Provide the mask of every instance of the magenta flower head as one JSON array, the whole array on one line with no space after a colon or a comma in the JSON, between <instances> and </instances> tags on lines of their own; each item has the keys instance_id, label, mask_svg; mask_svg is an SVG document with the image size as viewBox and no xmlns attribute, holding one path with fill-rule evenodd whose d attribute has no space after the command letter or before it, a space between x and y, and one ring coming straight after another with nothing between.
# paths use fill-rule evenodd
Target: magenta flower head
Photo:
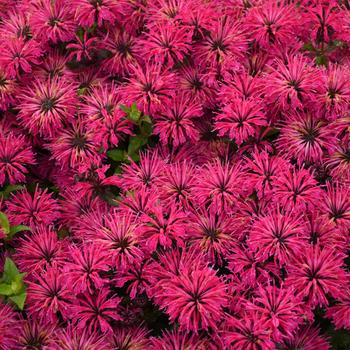
<instances>
[{"instance_id":1,"label":"magenta flower head","mask_svg":"<svg viewBox=\"0 0 350 350\"><path fill-rule=\"evenodd\" d=\"M96 333L91 333L84 329L79 329L69 324L67 327L57 332L56 336L54 338L52 344L48 348L48 350L75 350L79 349L88 350L108 350L107 344L102 336Z\"/></svg>"},{"instance_id":2,"label":"magenta flower head","mask_svg":"<svg viewBox=\"0 0 350 350\"><path fill-rule=\"evenodd\" d=\"M217 115L216 119L215 128L221 137L226 135L233 140L239 145L246 141L251 137L257 136L260 127L268 125L267 124L266 118L261 109L259 103L253 100L244 100L234 99L230 104L225 105L221 113Z\"/></svg>"},{"instance_id":3,"label":"magenta flower head","mask_svg":"<svg viewBox=\"0 0 350 350\"><path fill-rule=\"evenodd\" d=\"M245 26L246 31L250 37L262 46L267 48L273 45L284 45L288 43L294 43L294 28L296 19L295 16L295 10L290 6L284 6L277 1L273 0L271 1L267 1L258 6L253 7L248 13L248 14Z\"/></svg>"},{"instance_id":4,"label":"magenta flower head","mask_svg":"<svg viewBox=\"0 0 350 350\"><path fill-rule=\"evenodd\" d=\"M190 27L175 25L166 21L158 23L151 27L149 33L147 33L144 39L140 41L141 46L140 50L145 56L146 60L150 60L165 65L172 66L177 62L181 61L190 53L191 47L191 43L192 31Z\"/></svg>"},{"instance_id":5,"label":"magenta flower head","mask_svg":"<svg viewBox=\"0 0 350 350\"><path fill-rule=\"evenodd\" d=\"M144 112L152 115L158 111L159 111L160 107L170 103L171 100L175 94L176 76L167 69L163 70L160 64L147 62L144 67L140 65L134 65L130 67L131 76L129 79L129 84L125 86L123 93L125 99L128 104L137 103L138 107Z\"/></svg>"},{"instance_id":6,"label":"magenta flower head","mask_svg":"<svg viewBox=\"0 0 350 350\"><path fill-rule=\"evenodd\" d=\"M309 113L294 113L286 119L281 128L281 134L278 140L278 149L280 150L280 154L285 154L288 158L297 160L299 165L310 163L321 163L327 150L334 147L336 139L330 127L328 127L326 122L320 119L316 115Z\"/></svg>"},{"instance_id":7,"label":"magenta flower head","mask_svg":"<svg viewBox=\"0 0 350 350\"><path fill-rule=\"evenodd\" d=\"M74 300L74 295L63 272L55 266L54 266L39 274L33 274L34 280L28 282L27 299L29 313L34 318L54 325L58 320L61 317L66 320L71 316L72 310L72 303Z\"/></svg>"},{"instance_id":8,"label":"magenta flower head","mask_svg":"<svg viewBox=\"0 0 350 350\"><path fill-rule=\"evenodd\" d=\"M343 287L348 281L349 277L343 268L343 259L344 257L342 253L336 253L330 248L321 248L317 246L312 247L307 247L294 259L292 264L288 268L289 275L286 283L290 286L294 287L297 293L312 307L316 307L317 305L324 306L328 306L328 297L332 297L336 299L344 298L346 292Z\"/></svg>"},{"instance_id":9,"label":"magenta flower head","mask_svg":"<svg viewBox=\"0 0 350 350\"><path fill-rule=\"evenodd\" d=\"M53 265L58 266L62 266L65 264L66 252L66 242L59 240L56 232L51 228L43 225L41 226L37 226L34 232L25 236L20 242L20 246L16 249L15 258L18 265L22 271L32 274L33 273L39 273Z\"/></svg>"},{"instance_id":10,"label":"magenta flower head","mask_svg":"<svg viewBox=\"0 0 350 350\"><path fill-rule=\"evenodd\" d=\"M92 294L95 289L101 289L107 281L101 277L101 273L108 271L110 267L106 264L107 254L105 250L97 244L89 243L82 246L71 248L69 252L70 260L64 265L63 269L66 274L66 278L69 282L70 287L77 293L87 291Z\"/></svg>"},{"instance_id":11,"label":"magenta flower head","mask_svg":"<svg viewBox=\"0 0 350 350\"><path fill-rule=\"evenodd\" d=\"M193 190L196 198L201 205L210 205L215 210L228 212L232 211L242 190L242 186L243 182L240 170L241 166L239 163L233 164L226 162L222 163L217 158L213 163L204 165L200 172L198 172L197 183Z\"/></svg>"},{"instance_id":12,"label":"magenta flower head","mask_svg":"<svg viewBox=\"0 0 350 350\"><path fill-rule=\"evenodd\" d=\"M0 130L0 186L2 186L6 183L14 185L25 181L26 174L28 173L28 167L35 164L34 154L31 147L28 143L23 136L15 136L12 132L3 134Z\"/></svg>"},{"instance_id":13,"label":"magenta flower head","mask_svg":"<svg viewBox=\"0 0 350 350\"><path fill-rule=\"evenodd\" d=\"M37 225L52 225L60 216L59 207L56 201L51 194L47 192L47 189L41 190L38 186L33 193L29 193L26 189L20 192L13 194L7 203L7 212L11 222L14 224L22 224L30 226L34 231Z\"/></svg>"},{"instance_id":14,"label":"magenta flower head","mask_svg":"<svg viewBox=\"0 0 350 350\"><path fill-rule=\"evenodd\" d=\"M131 328L122 328L116 329L112 336L109 343L112 349L124 349L141 350L146 349L149 344L149 341L147 337L147 333L148 333L146 329L142 327L135 327Z\"/></svg>"},{"instance_id":15,"label":"magenta flower head","mask_svg":"<svg viewBox=\"0 0 350 350\"><path fill-rule=\"evenodd\" d=\"M248 243L251 250L256 252L257 261L264 261L271 257L281 265L290 261L291 256L298 255L302 248L304 242L300 234L301 218L292 212L284 214L283 215L277 206L276 208L255 221L249 234Z\"/></svg>"},{"instance_id":16,"label":"magenta flower head","mask_svg":"<svg viewBox=\"0 0 350 350\"><path fill-rule=\"evenodd\" d=\"M15 344L21 328L21 323L18 317L13 309L8 305L2 302L0 304L0 350L10 350L14 349Z\"/></svg>"},{"instance_id":17,"label":"magenta flower head","mask_svg":"<svg viewBox=\"0 0 350 350\"><path fill-rule=\"evenodd\" d=\"M68 41L74 38L74 32L76 28L76 25L73 20L73 13L65 1L59 0L52 2L49 0L43 0L34 5L35 15L31 16L30 22L35 38L39 41L56 43L61 41L63 42Z\"/></svg>"},{"instance_id":18,"label":"magenta flower head","mask_svg":"<svg viewBox=\"0 0 350 350\"><path fill-rule=\"evenodd\" d=\"M14 39L9 39L3 42L3 48L2 53L0 59L0 66L7 74L9 78L14 78L19 76L25 73L31 73L34 65L40 64L41 60L40 59L42 52L39 47L38 43L32 40L26 41L21 38L16 38Z\"/></svg>"},{"instance_id":19,"label":"magenta flower head","mask_svg":"<svg viewBox=\"0 0 350 350\"><path fill-rule=\"evenodd\" d=\"M120 320L120 316L118 315L117 308L120 302L120 298L116 297L110 297L109 292L107 288L102 288L92 295L86 293L80 296L72 308L73 319L77 325L78 329L82 330L85 329L89 332L94 333L92 332L112 333L113 329L110 323L114 320L116 321Z\"/></svg>"},{"instance_id":20,"label":"magenta flower head","mask_svg":"<svg viewBox=\"0 0 350 350\"><path fill-rule=\"evenodd\" d=\"M165 144L173 144L175 147L186 142L196 142L199 138L199 133L195 123L203 113L200 104L194 102L183 94L179 94L170 106L167 104L161 107L160 111L155 116L155 124L154 133L159 134L161 142Z\"/></svg>"},{"instance_id":21,"label":"magenta flower head","mask_svg":"<svg viewBox=\"0 0 350 350\"><path fill-rule=\"evenodd\" d=\"M287 63L283 62L283 60L277 59L272 66L272 73L266 77L266 96L271 102L279 105L282 110L287 110L290 108L294 110L310 103L314 98L316 91L315 81L316 83L317 81L314 70L310 67L305 59L301 56L287 56Z\"/></svg>"},{"instance_id":22,"label":"magenta flower head","mask_svg":"<svg viewBox=\"0 0 350 350\"><path fill-rule=\"evenodd\" d=\"M181 329L194 331L195 333L202 329L217 328L216 323L223 317L222 308L226 305L227 299L224 283L216 276L214 271L209 268L201 270L197 269L193 270L189 269L183 270L181 275L175 276L171 279L166 281L161 285L162 289L156 297L160 297L162 301L161 307L165 309L172 323L178 320Z\"/></svg>"},{"instance_id":23,"label":"magenta flower head","mask_svg":"<svg viewBox=\"0 0 350 350\"><path fill-rule=\"evenodd\" d=\"M104 44L107 50L111 53L111 57L110 57L103 61L103 69L113 74L118 75L123 75L129 72L131 65L139 63L142 61L142 56L137 48L137 38L132 35L128 32L120 29L116 27L112 32L108 32L104 40Z\"/></svg>"},{"instance_id":24,"label":"magenta flower head","mask_svg":"<svg viewBox=\"0 0 350 350\"><path fill-rule=\"evenodd\" d=\"M104 223L97 226L89 237L93 241L102 247L101 253L106 252L108 255L103 255L101 260L106 266L106 261L109 261L112 266L118 269L123 269L127 268L137 260L141 260L144 256L139 243L140 239L137 233L136 226L133 222L132 217L130 213L123 216L116 212L113 212L103 217Z\"/></svg>"},{"instance_id":25,"label":"magenta flower head","mask_svg":"<svg viewBox=\"0 0 350 350\"><path fill-rule=\"evenodd\" d=\"M50 138L56 135L59 129L68 122L73 120L77 104L77 99L74 84L69 82L64 79L55 78L42 82L38 80L31 86L26 89L20 97L19 109L20 109L19 117L22 123L32 134L41 136L45 138Z\"/></svg>"}]
</instances>

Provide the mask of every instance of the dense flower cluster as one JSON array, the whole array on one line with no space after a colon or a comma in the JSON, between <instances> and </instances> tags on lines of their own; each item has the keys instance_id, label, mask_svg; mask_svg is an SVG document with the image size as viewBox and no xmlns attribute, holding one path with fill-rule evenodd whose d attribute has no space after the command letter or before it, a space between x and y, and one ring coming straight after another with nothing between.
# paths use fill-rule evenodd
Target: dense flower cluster
<instances>
[{"instance_id":1,"label":"dense flower cluster","mask_svg":"<svg viewBox=\"0 0 350 350\"><path fill-rule=\"evenodd\" d=\"M0 228L0 276L6 258L11 258L24 276L26 299L23 311L18 310L0 287L0 330L0 350L30 349L57 350L172 350L254 350L291 349L322 350L331 349L328 328L350 330L350 276L349 272L350 204L350 5L348 1L301 0L0 0L0 210L13 227L29 226L10 237L8 229Z\"/></svg>"}]
</instances>

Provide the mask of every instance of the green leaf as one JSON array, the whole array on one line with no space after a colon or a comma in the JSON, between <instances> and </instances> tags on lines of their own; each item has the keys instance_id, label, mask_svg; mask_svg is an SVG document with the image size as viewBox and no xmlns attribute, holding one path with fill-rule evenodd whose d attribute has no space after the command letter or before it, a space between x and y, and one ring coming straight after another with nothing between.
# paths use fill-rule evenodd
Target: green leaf
<instances>
[{"instance_id":1,"label":"green leaf","mask_svg":"<svg viewBox=\"0 0 350 350\"><path fill-rule=\"evenodd\" d=\"M27 226L23 225L18 225L10 227L10 231L6 238L7 239L12 239L15 234L19 232L26 231L31 231L31 228Z\"/></svg>"},{"instance_id":2,"label":"green leaf","mask_svg":"<svg viewBox=\"0 0 350 350\"><path fill-rule=\"evenodd\" d=\"M303 46L303 50L308 51L315 51L315 49L312 43L310 41L309 43L305 43Z\"/></svg>"},{"instance_id":3,"label":"green leaf","mask_svg":"<svg viewBox=\"0 0 350 350\"><path fill-rule=\"evenodd\" d=\"M140 149L143 146L147 143L147 138L141 135L137 135L133 137L130 140L128 148L128 154L131 156L135 155Z\"/></svg>"},{"instance_id":4,"label":"green leaf","mask_svg":"<svg viewBox=\"0 0 350 350\"><path fill-rule=\"evenodd\" d=\"M119 105L119 108L124 112L127 114L131 113L130 112L130 108L125 105Z\"/></svg>"},{"instance_id":5,"label":"green leaf","mask_svg":"<svg viewBox=\"0 0 350 350\"><path fill-rule=\"evenodd\" d=\"M107 152L107 156L111 159L115 161L120 162L124 161L126 158L126 152L124 150L118 149L112 149Z\"/></svg>"},{"instance_id":6,"label":"green leaf","mask_svg":"<svg viewBox=\"0 0 350 350\"><path fill-rule=\"evenodd\" d=\"M0 192L0 196L4 198L5 199L7 199L12 192L20 190L25 188L24 186L20 185L8 185L4 190Z\"/></svg>"},{"instance_id":7,"label":"green leaf","mask_svg":"<svg viewBox=\"0 0 350 350\"><path fill-rule=\"evenodd\" d=\"M8 233L9 235L10 229L10 224L6 214L2 212L0 212L0 225L3 230L7 236Z\"/></svg>"},{"instance_id":8,"label":"green leaf","mask_svg":"<svg viewBox=\"0 0 350 350\"><path fill-rule=\"evenodd\" d=\"M316 59L316 64L319 65L327 66L328 62L328 60L326 56L322 55L323 56L317 56Z\"/></svg>"},{"instance_id":9,"label":"green leaf","mask_svg":"<svg viewBox=\"0 0 350 350\"><path fill-rule=\"evenodd\" d=\"M8 283L9 284L16 279L16 276L20 274L15 264L11 259L7 257L5 261L4 268L3 278L4 282Z\"/></svg>"},{"instance_id":10,"label":"green leaf","mask_svg":"<svg viewBox=\"0 0 350 350\"><path fill-rule=\"evenodd\" d=\"M25 291L20 294L13 296L9 297L9 298L12 302L16 304L17 307L21 310L23 310L25 301L26 299L26 293Z\"/></svg>"},{"instance_id":11,"label":"green leaf","mask_svg":"<svg viewBox=\"0 0 350 350\"><path fill-rule=\"evenodd\" d=\"M151 120L150 116L146 115L143 116L143 121L149 124L152 124L152 120Z\"/></svg>"},{"instance_id":12,"label":"green leaf","mask_svg":"<svg viewBox=\"0 0 350 350\"><path fill-rule=\"evenodd\" d=\"M10 284L4 283L0 283L0 295L7 296L9 296L13 294L13 290Z\"/></svg>"},{"instance_id":13,"label":"green leaf","mask_svg":"<svg viewBox=\"0 0 350 350\"><path fill-rule=\"evenodd\" d=\"M151 135L152 134L153 128L152 124L147 123L143 123L140 128L141 130L142 135L147 136L147 137Z\"/></svg>"}]
</instances>

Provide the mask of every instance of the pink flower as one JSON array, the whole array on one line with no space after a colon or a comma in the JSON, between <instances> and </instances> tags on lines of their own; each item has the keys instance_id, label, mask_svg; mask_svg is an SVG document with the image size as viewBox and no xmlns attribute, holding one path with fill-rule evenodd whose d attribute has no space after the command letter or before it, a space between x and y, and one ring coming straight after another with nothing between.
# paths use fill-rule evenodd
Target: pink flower
<instances>
[{"instance_id":1,"label":"pink flower","mask_svg":"<svg viewBox=\"0 0 350 350\"><path fill-rule=\"evenodd\" d=\"M75 11L75 19L80 26L87 27L91 27L95 22L98 26L102 26L104 22L107 22L113 24L119 16L119 3L112 0L74 0L72 4Z\"/></svg>"},{"instance_id":2,"label":"pink flower","mask_svg":"<svg viewBox=\"0 0 350 350\"><path fill-rule=\"evenodd\" d=\"M311 326L302 326L297 332L292 339L287 339L284 343L287 349L296 349L300 348L306 350L313 350L317 348L319 350L330 350L330 345L325 337L320 335L320 330Z\"/></svg>"},{"instance_id":3,"label":"pink flower","mask_svg":"<svg viewBox=\"0 0 350 350\"><path fill-rule=\"evenodd\" d=\"M221 113L216 116L215 130L218 131L219 136L223 136L228 135L228 137L236 142L240 146L243 142L248 141L249 137L255 137L258 131L260 126L266 126L267 122L259 104L252 100L242 100L234 99L231 103L225 105Z\"/></svg>"},{"instance_id":4,"label":"pink flower","mask_svg":"<svg viewBox=\"0 0 350 350\"><path fill-rule=\"evenodd\" d=\"M238 318L234 317L229 317L227 321L229 329L224 334L225 345L229 348L240 350L258 350L259 348L265 350L273 350L275 347L271 337L272 330L269 326L271 322L265 317L256 312L248 312L241 316L243 317L238 316Z\"/></svg>"},{"instance_id":5,"label":"pink flower","mask_svg":"<svg viewBox=\"0 0 350 350\"><path fill-rule=\"evenodd\" d=\"M311 162L318 163L322 162L325 152L335 144L335 138L331 130L327 125L327 123L320 119L315 115L307 113L293 113L293 115L287 118L281 129L281 134L278 140L278 149L280 150L280 154L283 154L289 158L296 159L299 165L305 163L307 164Z\"/></svg>"},{"instance_id":6,"label":"pink flower","mask_svg":"<svg viewBox=\"0 0 350 350\"><path fill-rule=\"evenodd\" d=\"M96 141L94 137L94 132L88 128L86 124L82 120L78 120L69 127L57 134L57 137L52 140L48 145L48 147L52 153L52 158L63 168L70 168L77 169L82 166L88 164L99 164L101 157L99 153L100 145Z\"/></svg>"},{"instance_id":7,"label":"pink flower","mask_svg":"<svg viewBox=\"0 0 350 350\"><path fill-rule=\"evenodd\" d=\"M154 62L166 65L173 66L176 62L181 61L190 53L191 45L192 30L189 27L177 25L165 21L154 24L143 40L140 41L140 49L144 53L147 60L153 60Z\"/></svg>"},{"instance_id":8,"label":"pink flower","mask_svg":"<svg viewBox=\"0 0 350 350\"><path fill-rule=\"evenodd\" d=\"M34 230L35 230L38 225L50 225L56 221L59 217L59 207L55 199L46 191L48 189L42 190L37 186L35 190L32 194L25 190L13 194L7 203L7 211L10 221L13 225L23 224L29 226Z\"/></svg>"},{"instance_id":9,"label":"pink flower","mask_svg":"<svg viewBox=\"0 0 350 350\"><path fill-rule=\"evenodd\" d=\"M70 287L77 293L82 292L88 292L92 294L95 289L101 289L107 281L101 277L101 273L109 271L109 267L106 263L107 258L107 253L100 245L93 243L88 243L78 247L72 247L69 252L69 261L65 263L63 269L66 274L66 278L69 282Z\"/></svg>"},{"instance_id":10,"label":"pink flower","mask_svg":"<svg viewBox=\"0 0 350 350\"><path fill-rule=\"evenodd\" d=\"M154 206L150 214L143 216L141 225L138 229L138 232L145 245L149 250L151 252L155 251L158 246L169 248L175 242L182 247L185 234L186 223L186 219L183 213L172 206L165 208L161 206Z\"/></svg>"},{"instance_id":11,"label":"pink flower","mask_svg":"<svg viewBox=\"0 0 350 350\"><path fill-rule=\"evenodd\" d=\"M13 184L20 183L25 181L29 166L35 164L34 155L32 149L28 143L23 136L16 136L11 132L6 134L0 133L0 187L6 183Z\"/></svg>"},{"instance_id":12,"label":"pink flower","mask_svg":"<svg viewBox=\"0 0 350 350\"><path fill-rule=\"evenodd\" d=\"M97 349L107 349L107 345L104 338L98 334L93 332L90 332L85 329L80 329L69 324L67 327L58 332L56 336L52 345L47 350L75 350L80 348L85 349Z\"/></svg>"},{"instance_id":13,"label":"pink flower","mask_svg":"<svg viewBox=\"0 0 350 350\"><path fill-rule=\"evenodd\" d=\"M175 94L175 88L176 78L174 73L170 73L168 69L163 70L160 64L147 63L144 67L137 65L131 66L130 70L131 76L129 79L129 83L124 89L124 98L129 105L135 102L143 112L153 114L159 111L160 107L170 102Z\"/></svg>"},{"instance_id":14,"label":"pink flower","mask_svg":"<svg viewBox=\"0 0 350 350\"><path fill-rule=\"evenodd\" d=\"M146 349L149 344L147 337L148 332L145 328L141 327L137 327L135 328L120 328L115 330L111 339L109 342L111 348L118 349L128 349L139 350Z\"/></svg>"},{"instance_id":15,"label":"pink flower","mask_svg":"<svg viewBox=\"0 0 350 350\"><path fill-rule=\"evenodd\" d=\"M73 20L73 14L71 10L63 0L56 0L54 3L49 0L43 0L35 5L35 15L30 17L30 21L35 37L38 41L56 43L60 41L64 42L73 39L76 26Z\"/></svg>"},{"instance_id":16,"label":"pink flower","mask_svg":"<svg viewBox=\"0 0 350 350\"><path fill-rule=\"evenodd\" d=\"M323 193L317 185L317 182L307 170L303 168L299 170L292 170L288 171L279 177L275 182L274 199L281 204L288 210L295 209L315 208L323 197Z\"/></svg>"},{"instance_id":17,"label":"pink flower","mask_svg":"<svg viewBox=\"0 0 350 350\"><path fill-rule=\"evenodd\" d=\"M19 111L19 117L22 123L29 131L35 135L39 135L46 138L51 138L55 136L60 128L68 122L73 120L77 105L77 98L73 84L61 78L53 78L43 82L38 80L31 86L24 90L20 98Z\"/></svg>"},{"instance_id":18,"label":"pink flower","mask_svg":"<svg viewBox=\"0 0 350 350\"><path fill-rule=\"evenodd\" d=\"M121 185L122 189L127 190L135 190L139 191L143 189L147 189L152 188L155 186L157 180L160 176L162 170L163 162L160 158L157 152L146 152L140 155L140 160L138 165L136 162L131 161L131 165L123 165L123 172L121 176Z\"/></svg>"},{"instance_id":19,"label":"pink flower","mask_svg":"<svg viewBox=\"0 0 350 350\"><path fill-rule=\"evenodd\" d=\"M175 100L173 101L171 105L164 105L155 116L155 122L154 133L160 135L161 142L165 144L173 144L175 147L186 142L196 142L199 138L199 134L194 122L203 114L201 106L182 94L179 94Z\"/></svg>"},{"instance_id":20,"label":"pink flower","mask_svg":"<svg viewBox=\"0 0 350 350\"><path fill-rule=\"evenodd\" d=\"M137 227L133 222L130 214L123 216L116 212L113 212L103 217L104 223L96 227L90 235L88 236L91 241L98 243L101 247L102 251L106 252L107 256L104 257L104 261L110 261L111 265L116 268L126 269L136 261L141 261L144 255L139 246L139 237L136 231Z\"/></svg>"},{"instance_id":21,"label":"pink flower","mask_svg":"<svg viewBox=\"0 0 350 350\"><path fill-rule=\"evenodd\" d=\"M111 32L107 33L104 43L105 48L111 53L111 57L110 57L103 61L103 68L108 72L118 75L123 75L129 72L131 66L141 62L142 56L137 48L137 38L133 36L128 32L116 28Z\"/></svg>"},{"instance_id":22,"label":"pink flower","mask_svg":"<svg viewBox=\"0 0 350 350\"><path fill-rule=\"evenodd\" d=\"M161 307L165 309L169 316L171 322L179 321L180 329L191 330L197 333L199 330L211 328L217 329L216 323L223 317L222 309L225 305L227 300L224 283L216 276L213 270L208 268L201 270L191 270L187 269L183 270L181 275L175 276L171 279L166 281L162 284L162 289L157 293L156 298L161 298L162 302Z\"/></svg>"},{"instance_id":23,"label":"pink flower","mask_svg":"<svg viewBox=\"0 0 350 350\"><path fill-rule=\"evenodd\" d=\"M279 342L283 339L290 339L294 334L299 325L302 321L301 310L301 303L295 295L292 288L287 288L283 285L279 288L270 284L269 286L259 286L255 297L253 297L253 303L248 305L248 309L257 311L260 314L270 322L269 328L273 329L272 337L274 341Z\"/></svg>"},{"instance_id":24,"label":"pink flower","mask_svg":"<svg viewBox=\"0 0 350 350\"><path fill-rule=\"evenodd\" d=\"M16 249L15 258L21 271L24 271L30 274L35 273L39 273L53 265L57 266L61 266L65 265L66 251L66 242L59 240L56 232L51 227L41 226L37 226L34 233L28 234L22 239L21 238L19 247Z\"/></svg>"},{"instance_id":25,"label":"pink flower","mask_svg":"<svg viewBox=\"0 0 350 350\"><path fill-rule=\"evenodd\" d=\"M295 42L295 36L294 32L295 22L297 20L292 6L284 6L275 1L270 1L263 3L259 6L252 7L248 13L245 26L247 32L251 38L264 47L268 47L271 45L282 45L290 44Z\"/></svg>"},{"instance_id":26,"label":"pink flower","mask_svg":"<svg viewBox=\"0 0 350 350\"><path fill-rule=\"evenodd\" d=\"M26 41L20 37L15 39L9 39L3 42L3 48L2 53L0 59L0 66L10 78L20 77L19 76L24 73L32 73L32 65L40 64L40 59L42 52L39 48L39 44L32 40Z\"/></svg>"},{"instance_id":27,"label":"pink flower","mask_svg":"<svg viewBox=\"0 0 350 350\"><path fill-rule=\"evenodd\" d=\"M53 346L54 341L54 337L56 329L54 325L50 325L47 323L38 322L33 320L27 321L22 326L20 335L18 337L16 346L14 349L18 350L23 349L27 349L31 347L35 344L35 346L44 348L51 349L49 346Z\"/></svg>"},{"instance_id":28,"label":"pink flower","mask_svg":"<svg viewBox=\"0 0 350 350\"><path fill-rule=\"evenodd\" d=\"M56 323L59 315L66 320L71 316L72 307L72 303L74 299L74 296L65 276L57 267L54 266L49 268L46 272L39 274L33 273L33 281L28 281L27 297L28 311L31 316L52 324Z\"/></svg>"},{"instance_id":29,"label":"pink flower","mask_svg":"<svg viewBox=\"0 0 350 350\"><path fill-rule=\"evenodd\" d=\"M120 320L120 316L118 315L117 308L120 302L120 298L114 296L109 298L109 290L104 288L99 290L93 295L86 293L77 299L77 303L73 307L72 311L74 320L79 330L85 329L91 333L100 331L103 333L112 333L113 331L111 324L113 320L117 321Z\"/></svg>"},{"instance_id":30,"label":"pink flower","mask_svg":"<svg viewBox=\"0 0 350 350\"><path fill-rule=\"evenodd\" d=\"M293 287L300 296L313 308L318 305L322 307L328 305L328 296L338 299L345 296L345 292L343 286L345 286L348 280L348 274L342 269L343 263L343 254L336 251L330 248L321 249L318 245L313 247L305 247L302 253L298 254L288 268L288 272L287 285Z\"/></svg>"},{"instance_id":31,"label":"pink flower","mask_svg":"<svg viewBox=\"0 0 350 350\"><path fill-rule=\"evenodd\" d=\"M163 175L159 177L158 184L158 190L159 190L161 199L170 205L177 205L186 209L190 207L192 203L193 197L193 190L196 182L194 176L195 171L194 166L190 163L185 161L181 163L171 163L165 167Z\"/></svg>"},{"instance_id":32,"label":"pink flower","mask_svg":"<svg viewBox=\"0 0 350 350\"><path fill-rule=\"evenodd\" d=\"M335 222L338 227L342 228L347 229L349 223L350 217L350 189L347 187L337 183L333 186L329 183L327 183L327 192L325 196L324 201L322 201L322 206L324 211L328 218L331 222Z\"/></svg>"},{"instance_id":33,"label":"pink flower","mask_svg":"<svg viewBox=\"0 0 350 350\"><path fill-rule=\"evenodd\" d=\"M230 217L223 212L218 213L213 210L207 210L204 208L191 215L189 221L191 223L191 227L189 230L188 239L193 245L201 250L210 263L215 264L222 265L224 260L227 255L229 250L233 247L237 240L237 235L235 235L236 225L233 218Z\"/></svg>"},{"instance_id":34,"label":"pink flower","mask_svg":"<svg viewBox=\"0 0 350 350\"><path fill-rule=\"evenodd\" d=\"M290 258L299 254L305 241L301 238L300 231L301 220L299 216L293 215L293 212L282 214L278 208L270 211L270 212L259 218L254 222L249 234L248 243L251 250L256 253L256 257L258 261L264 261L271 257L281 265L290 262Z\"/></svg>"},{"instance_id":35,"label":"pink flower","mask_svg":"<svg viewBox=\"0 0 350 350\"><path fill-rule=\"evenodd\" d=\"M287 110L290 106L293 110L309 103L316 91L315 87L315 82L317 82L315 71L308 65L306 60L301 56L288 56L286 63L279 59L277 59L272 67L272 73L266 77L266 96L271 102L279 105L282 110Z\"/></svg>"},{"instance_id":36,"label":"pink flower","mask_svg":"<svg viewBox=\"0 0 350 350\"><path fill-rule=\"evenodd\" d=\"M21 324L16 313L14 311L10 306L2 302L0 304L0 350L12 350L16 344L17 338L21 329Z\"/></svg>"},{"instance_id":37,"label":"pink flower","mask_svg":"<svg viewBox=\"0 0 350 350\"><path fill-rule=\"evenodd\" d=\"M208 34L204 37L202 42L197 47L195 53L195 61L198 62L204 61L210 66L214 68L222 66L225 69L235 67L237 59L241 58L246 49L247 43L246 39L242 32L238 23L236 23L227 16L221 16L210 25Z\"/></svg>"},{"instance_id":38,"label":"pink flower","mask_svg":"<svg viewBox=\"0 0 350 350\"><path fill-rule=\"evenodd\" d=\"M221 163L217 158L213 163L209 163L204 166L198 174L196 187L194 187L194 193L196 198L201 205L210 205L215 210L229 212L233 210L237 201L237 199L242 191L242 179L240 171L240 164Z\"/></svg>"},{"instance_id":39,"label":"pink flower","mask_svg":"<svg viewBox=\"0 0 350 350\"><path fill-rule=\"evenodd\" d=\"M327 70L322 70L320 73L321 78L319 83L319 87L317 91L317 98L319 105L320 112L324 112L329 120L334 120L347 113L349 109L348 106L350 102L350 88L348 83L350 75L347 70L337 65L331 64Z\"/></svg>"},{"instance_id":40,"label":"pink flower","mask_svg":"<svg viewBox=\"0 0 350 350\"><path fill-rule=\"evenodd\" d=\"M96 38L94 37L88 39L88 34L89 33L85 32L84 33L83 39L79 39L81 38L77 36L75 38L77 42L78 43L71 43L67 45L67 48L72 50L69 56L70 59L75 58L79 62L84 60L91 60L92 58L92 52L97 48L96 43Z\"/></svg>"},{"instance_id":41,"label":"pink flower","mask_svg":"<svg viewBox=\"0 0 350 350\"><path fill-rule=\"evenodd\" d=\"M270 156L266 151L258 152L256 149L251 155L252 158L247 158L244 168L247 174L246 186L250 188L251 191L256 190L259 198L262 198L267 196L270 197L273 192L275 183L278 178L283 175L285 170L289 168L288 163L284 159L274 156Z\"/></svg>"}]
</instances>

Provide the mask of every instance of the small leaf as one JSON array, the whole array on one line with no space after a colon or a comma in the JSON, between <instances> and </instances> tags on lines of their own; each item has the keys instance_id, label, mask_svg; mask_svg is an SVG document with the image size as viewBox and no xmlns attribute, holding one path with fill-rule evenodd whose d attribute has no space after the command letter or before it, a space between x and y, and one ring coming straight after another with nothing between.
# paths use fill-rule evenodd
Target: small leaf
<instances>
[{"instance_id":1,"label":"small leaf","mask_svg":"<svg viewBox=\"0 0 350 350\"><path fill-rule=\"evenodd\" d=\"M127 114L131 113L130 112L130 108L125 105L119 105L119 108L124 112Z\"/></svg>"},{"instance_id":2,"label":"small leaf","mask_svg":"<svg viewBox=\"0 0 350 350\"><path fill-rule=\"evenodd\" d=\"M327 66L328 62L328 60L326 56L322 55L323 56L317 56L316 59L316 64L319 65Z\"/></svg>"},{"instance_id":3,"label":"small leaf","mask_svg":"<svg viewBox=\"0 0 350 350\"><path fill-rule=\"evenodd\" d=\"M13 291L11 285L6 283L0 283L0 295L7 296L9 296L13 294Z\"/></svg>"},{"instance_id":4,"label":"small leaf","mask_svg":"<svg viewBox=\"0 0 350 350\"><path fill-rule=\"evenodd\" d=\"M19 232L26 231L31 231L31 228L27 226L23 225L15 225L17 226L12 226L8 235L6 238L7 239L12 239L15 234Z\"/></svg>"},{"instance_id":5,"label":"small leaf","mask_svg":"<svg viewBox=\"0 0 350 350\"><path fill-rule=\"evenodd\" d=\"M144 138L146 137L139 135L133 136L130 140L128 148L128 153L131 157L132 156L139 151L140 148L147 143L147 138Z\"/></svg>"},{"instance_id":6,"label":"small leaf","mask_svg":"<svg viewBox=\"0 0 350 350\"><path fill-rule=\"evenodd\" d=\"M7 236L8 233L9 235L10 229L10 224L6 214L2 212L0 212L0 225L3 230Z\"/></svg>"},{"instance_id":7,"label":"small leaf","mask_svg":"<svg viewBox=\"0 0 350 350\"><path fill-rule=\"evenodd\" d=\"M23 310L25 301L26 299L26 293L24 290L24 292L18 295L12 296L8 298L12 301L12 302L16 304L17 307L21 310Z\"/></svg>"},{"instance_id":8,"label":"small leaf","mask_svg":"<svg viewBox=\"0 0 350 350\"><path fill-rule=\"evenodd\" d=\"M4 190L0 192L0 196L6 199L9 197L12 192L20 190L25 188L24 186L20 185L8 185Z\"/></svg>"},{"instance_id":9,"label":"small leaf","mask_svg":"<svg viewBox=\"0 0 350 350\"><path fill-rule=\"evenodd\" d=\"M152 120L151 120L150 116L146 115L143 116L143 121L149 124L152 124Z\"/></svg>"},{"instance_id":10,"label":"small leaf","mask_svg":"<svg viewBox=\"0 0 350 350\"><path fill-rule=\"evenodd\" d=\"M122 162L126 157L126 152L124 150L118 149L112 149L107 152L107 156L111 159L118 162Z\"/></svg>"},{"instance_id":11,"label":"small leaf","mask_svg":"<svg viewBox=\"0 0 350 350\"><path fill-rule=\"evenodd\" d=\"M11 259L7 257L5 261L4 268L3 278L4 282L8 283L9 284L16 279L16 276L20 274L15 264Z\"/></svg>"},{"instance_id":12,"label":"small leaf","mask_svg":"<svg viewBox=\"0 0 350 350\"><path fill-rule=\"evenodd\" d=\"M310 41L309 43L305 43L303 46L303 49L306 51L315 51L315 49L312 43Z\"/></svg>"}]
</instances>

